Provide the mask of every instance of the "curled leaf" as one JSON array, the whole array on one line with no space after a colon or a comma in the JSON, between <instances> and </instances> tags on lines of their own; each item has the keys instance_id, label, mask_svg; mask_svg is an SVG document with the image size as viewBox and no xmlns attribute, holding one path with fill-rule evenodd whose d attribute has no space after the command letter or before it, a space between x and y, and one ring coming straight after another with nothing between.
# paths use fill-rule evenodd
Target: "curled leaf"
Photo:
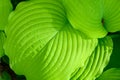
<instances>
[{"instance_id":1,"label":"curled leaf","mask_svg":"<svg viewBox=\"0 0 120 80\"><path fill-rule=\"evenodd\" d=\"M103 3L104 8L103 6L104 12L103 17L104 21L104 25L107 30L107 31L111 32L115 32L120 31L120 0L103 0L104 5Z\"/></svg>"},{"instance_id":2,"label":"curled leaf","mask_svg":"<svg viewBox=\"0 0 120 80\"><path fill-rule=\"evenodd\" d=\"M69 21L73 27L81 32L85 33L85 34L91 38L102 38L106 36L107 35L107 31L106 30L103 26L102 22L103 12L102 0L63 0L63 3L65 7L66 11L67 17Z\"/></svg>"},{"instance_id":3,"label":"curled leaf","mask_svg":"<svg viewBox=\"0 0 120 80\"><path fill-rule=\"evenodd\" d=\"M88 57L90 57L90 56L97 45L98 41L97 39L90 39L81 32L78 31L73 28L69 23L66 18L65 10L61 2L55 0L51 0L45 1L47 0L43 0L39 1L28 1L20 3L16 8L11 14L9 18L9 23L5 30L7 37L6 41L4 46L6 54L10 59L10 65L13 70L18 74L26 76L27 80L69 80L71 75L73 71L80 67L84 66L84 64Z\"/></svg>"},{"instance_id":4,"label":"curled leaf","mask_svg":"<svg viewBox=\"0 0 120 80\"><path fill-rule=\"evenodd\" d=\"M72 75L71 80L95 80L103 71L103 70L108 63L109 62L113 47L112 39L110 37L106 37L102 39L99 39L98 44L98 45L94 51L91 56L86 62L85 66L81 67L83 68L78 68ZM105 80L110 80L108 79L107 79Z\"/></svg>"}]
</instances>

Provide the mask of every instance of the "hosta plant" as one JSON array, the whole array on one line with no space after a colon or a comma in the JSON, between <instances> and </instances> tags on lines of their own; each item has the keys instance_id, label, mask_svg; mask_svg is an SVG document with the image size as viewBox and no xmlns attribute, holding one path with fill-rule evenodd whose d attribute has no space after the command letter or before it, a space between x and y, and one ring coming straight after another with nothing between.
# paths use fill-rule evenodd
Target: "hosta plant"
<instances>
[{"instance_id":1,"label":"hosta plant","mask_svg":"<svg viewBox=\"0 0 120 80\"><path fill-rule=\"evenodd\" d=\"M120 74L119 69L112 69L107 71L103 73L104 69L107 65L110 60L110 58L114 49L114 43L112 38L116 32L119 36L120 26L120 0L28 0L19 2L20 0L12 1L12 3L8 0L1 0L1 4L10 4L8 5L1 5L0 10L2 12L0 15L2 20L1 20L0 24L4 24L0 28L0 54L1 58L4 55L8 56L10 68L18 75L24 75L27 80L92 80L99 79L97 80L114 79L120 79L117 75L113 75L113 73ZM117 78L107 78L106 79L107 75L111 75ZM4 12L4 16L2 16L3 14Z\"/></svg>"}]
</instances>

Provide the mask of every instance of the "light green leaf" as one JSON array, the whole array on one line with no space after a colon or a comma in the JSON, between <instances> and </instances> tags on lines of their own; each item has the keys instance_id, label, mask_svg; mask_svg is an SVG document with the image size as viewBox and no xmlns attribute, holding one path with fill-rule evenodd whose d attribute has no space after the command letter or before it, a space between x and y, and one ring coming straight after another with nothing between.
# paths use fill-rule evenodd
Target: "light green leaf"
<instances>
[{"instance_id":1,"label":"light green leaf","mask_svg":"<svg viewBox=\"0 0 120 80\"><path fill-rule=\"evenodd\" d=\"M10 13L12 10L12 5L10 1L11 0L0 0L0 30L4 30L4 29L8 22L8 17Z\"/></svg>"},{"instance_id":2,"label":"light green leaf","mask_svg":"<svg viewBox=\"0 0 120 80\"><path fill-rule=\"evenodd\" d=\"M107 32L103 26L102 22L103 12L102 0L63 0L64 7L66 8L67 17L72 26L76 29L84 33L88 36L92 38L101 38L106 36L107 34Z\"/></svg>"},{"instance_id":3,"label":"light green leaf","mask_svg":"<svg viewBox=\"0 0 120 80\"><path fill-rule=\"evenodd\" d=\"M78 31L74 29L73 28L67 21L66 17L65 10L61 2L55 0L51 0L45 1L47 0L43 0L39 1L28 1L20 3L16 8L10 15L9 19L9 23L5 30L7 37L6 41L4 46L6 54L9 58L10 60L10 65L13 70L18 74L26 76L27 80L69 80L72 73L73 72L78 68L84 66L85 61L88 59L97 45L98 41L97 39L90 39L81 32Z\"/></svg>"},{"instance_id":4,"label":"light green leaf","mask_svg":"<svg viewBox=\"0 0 120 80\"><path fill-rule=\"evenodd\" d=\"M97 80L120 80L120 68L113 68L109 69L102 74Z\"/></svg>"},{"instance_id":5,"label":"light green leaf","mask_svg":"<svg viewBox=\"0 0 120 80\"><path fill-rule=\"evenodd\" d=\"M99 39L98 44L98 45L94 51L91 56L86 62L85 66L84 66L81 68L77 69L74 73L75 74L72 74L71 80L95 80L97 76L98 77L103 71L103 70L108 63L109 62L113 47L113 43L111 38L110 37L106 37L102 39ZM107 80L109 80L108 78Z\"/></svg>"},{"instance_id":6,"label":"light green leaf","mask_svg":"<svg viewBox=\"0 0 120 80\"><path fill-rule=\"evenodd\" d=\"M115 32L120 31L120 0L103 0L104 2L103 7L104 5L104 15L103 13L104 17L103 15L104 22L104 25L107 30L107 31L111 32Z\"/></svg>"}]
</instances>

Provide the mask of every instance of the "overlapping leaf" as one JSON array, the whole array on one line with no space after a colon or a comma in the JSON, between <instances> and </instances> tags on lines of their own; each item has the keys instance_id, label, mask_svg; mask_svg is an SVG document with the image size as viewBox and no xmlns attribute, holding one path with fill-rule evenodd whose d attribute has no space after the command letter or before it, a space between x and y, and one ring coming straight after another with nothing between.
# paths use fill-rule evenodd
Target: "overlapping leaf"
<instances>
[{"instance_id":1,"label":"overlapping leaf","mask_svg":"<svg viewBox=\"0 0 120 80\"><path fill-rule=\"evenodd\" d=\"M103 6L104 11L104 15L103 13L104 16L103 15L104 20L104 25L107 30L107 31L112 32L120 31L120 0L103 0L104 5L103 3L104 8Z\"/></svg>"},{"instance_id":2,"label":"overlapping leaf","mask_svg":"<svg viewBox=\"0 0 120 80\"><path fill-rule=\"evenodd\" d=\"M110 0L112 1L106 0L63 0L64 7L66 8L66 11L68 19L74 28L86 34L87 35L92 38L100 38L104 37L107 33L108 32L113 32L120 31L120 1L118 0Z\"/></svg>"},{"instance_id":3,"label":"overlapping leaf","mask_svg":"<svg viewBox=\"0 0 120 80\"><path fill-rule=\"evenodd\" d=\"M7 27L5 31L7 36L6 42L4 47L5 49L6 55L8 55L10 59L10 63L11 67L17 74L21 74L26 76L28 80L69 80L71 75L73 71L80 67L84 66L84 64L86 60L91 54L97 45L97 39L90 39L87 37L81 32L76 31L71 25L67 22L64 8L61 2L53 0L43 1L29 1L20 3L17 7L15 11L11 13L8 26Z\"/></svg>"},{"instance_id":4,"label":"overlapping leaf","mask_svg":"<svg viewBox=\"0 0 120 80\"><path fill-rule=\"evenodd\" d=\"M5 31L7 38L4 46L5 52L5 53L10 59L10 65L13 70L18 74L26 76L27 80L93 80L99 76L103 71L109 60L110 56L112 52L113 45L112 41L110 37L104 37L106 36L108 32L113 32L120 31L119 23L120 21L120 10L119 5L120 7L120 1L118 0L113 1L105 0L49 0L28 0L30 1L25 1L18 4L15 10L10 14L8 24L6 28L5 27ZM99 79L101 80L105 78L106 80L106 74L109 75L114 75L109 71L103 74ZM3 46L0 45L1 53L3 56ZM3 36L2 38L0 34L0 40L2 40L0 44L3 44ZM114 78L112 77L108 79L119 79L116 77ZM13 8L7 8L10 10ZM102 39L96 39L98 38L104 38ZM117 75L118 77L118 72Z\"/></svg>"},{"instance_id":5,"label":"overlapping leaf","mask_svg":"<svg viewBox=\"0 0 120 80\"><path fill-rule=\"evenodd\" d=\"M103 11L102 0L63 0L64 7L66 8L67 17L70 22L74 28L84 33L90 37L93 38L101 38L105 36L106 36L107 32L103 26L102 23Z\"/></svg>"},{"instance_id":6,"label":"overlapping leaf","mask_svg":"<svg viewBox=\"0 0 120 80\"><path fill-rule=\"evenodd\" d=\"M103 39L99 39L98 45L95 50L92 54L91 56L86 62L85 66L81 68L78 68L73 74L71 80L95 80L97 76L98 77L103 71L103 70L107 64L110 58L110 56L112 52L113 45L112 40L110 37L107 37ZM105 80L110 80L108 79L107 79Z\"/></svg>"}]
</instances>

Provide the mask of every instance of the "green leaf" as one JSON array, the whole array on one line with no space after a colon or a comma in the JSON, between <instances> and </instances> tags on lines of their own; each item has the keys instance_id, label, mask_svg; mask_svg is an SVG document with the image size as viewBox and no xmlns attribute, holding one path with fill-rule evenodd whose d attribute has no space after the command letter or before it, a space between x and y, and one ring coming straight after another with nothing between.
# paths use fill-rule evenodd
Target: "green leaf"
<instances>
[{"instance_id":1,"label":"green leaf","mask_svg":"<svg viewBox=\"0 0 120 80\"><path fill-rule=\"evenodd\" d=\"M9 23L5 30L7 37L4 47L5 51L5 54L9 57L10 61L10 65L13 70L18 74L26 76L27 80L69 80L71 75L76 69L81 67L84 66L86 60L90 56L97 45L98 41L98 39L90 39L85 35L83 33L76 30L70 25L66 18L66 15L65 10L61 2L54 0L42 0L40 1L31 1L21 2L16 8L10 15L9 19Z\"/></svg>"},{"instance_id":2,"label":"green leaf","mask_svg":"<svg viewBox=\"0 0 120 80\"><path fill-rule=\"evenodd\" d=\"M6 72L5 71L1 73L3 74L0 75L0 80L11 80L11 79L10 75Z\"/></svg>"},{"instance_id":3,"label":"green leaf","mask_svg":"<svg viewBox=\"0 0 120 80\"><path fill-rule=\"evenodd\" d=\"M108 63L109 62L113 47L113 43L111 38L110 37L106 37L102 39L99 39L98 44L98 45L94 51L91 56L86 62L85 66L83 66L83 67L76 70L73 75L72 74L71 80L95 80L103 71L103 70Z\"/></svg>"},{"instance_id":4,"label":"green leaf","mask_svg":"<svg viewBox=\"0 0 120 80\"><path fill-rule=\"evenodd\" d=\"M113 47L113 51L111 56L110 61L106 68L105 69L105 70L111 68L116 67L114 68L119 68L120 67L120 63L117 61L120 61L120 33L119 32L115 34L112 34L110 35L112 38L114 46Z\"/></svg>"},{"instance_id":5,"label":"green leaf","mask_svg":"<svg viewBox=\"0 0 120 80\"><path fill-rule=\"evenodd\" d=\"M113 68L109 69L102 74L97 80L120 80L120 68Z\"/></svg>"},{"instance_id":6,"label":"green leaf","mask_svg":"<svg viewBox=\"0 0 120 80\"><path fill-rule=\"evenodd\" d=\"M104 7L104 15L103 13L104 16L103 17L104 21L104 25L107 30L107 31L111 32L115 32L120 31L120 0L103 0L104 2L103 7L104 5L103 9Z\"/></svg>"},{"instance_id":7,"label":"green leaf","mask_svg":"<svg viewBox=\"0 0 120 80\"><path fill-rule=\"evenodd\" d=\"M10 13L12 10L12 5L10 1L11 0L0 0L0 30L4 30L4 29L8 22L8 17Z\"/></svg>"},{"instance_id":8,"label":"green leaf","mask_svg":"<svg viewBox=\"0 0 120 80\"><path fill-rule=\"evenodd\" d=\"M76 29L84 33L91 38L102 38L106 36L107 34L107 32L103 26L102 22L103 12L102 0L63 0L63 3L66 10L67 16L68 19L72 26Z\"/></svg>"},{"instance_id":9,"label":"green leaf","mask_svg":"<svg viewBox=\"0 0 120 80\"><path fill-rule=\"evenodd\" d=\"M5 38L5 35L3 31L0 31L0 56L1 58L4 54L3 46Z\"/></svg>"}]
</instances>

